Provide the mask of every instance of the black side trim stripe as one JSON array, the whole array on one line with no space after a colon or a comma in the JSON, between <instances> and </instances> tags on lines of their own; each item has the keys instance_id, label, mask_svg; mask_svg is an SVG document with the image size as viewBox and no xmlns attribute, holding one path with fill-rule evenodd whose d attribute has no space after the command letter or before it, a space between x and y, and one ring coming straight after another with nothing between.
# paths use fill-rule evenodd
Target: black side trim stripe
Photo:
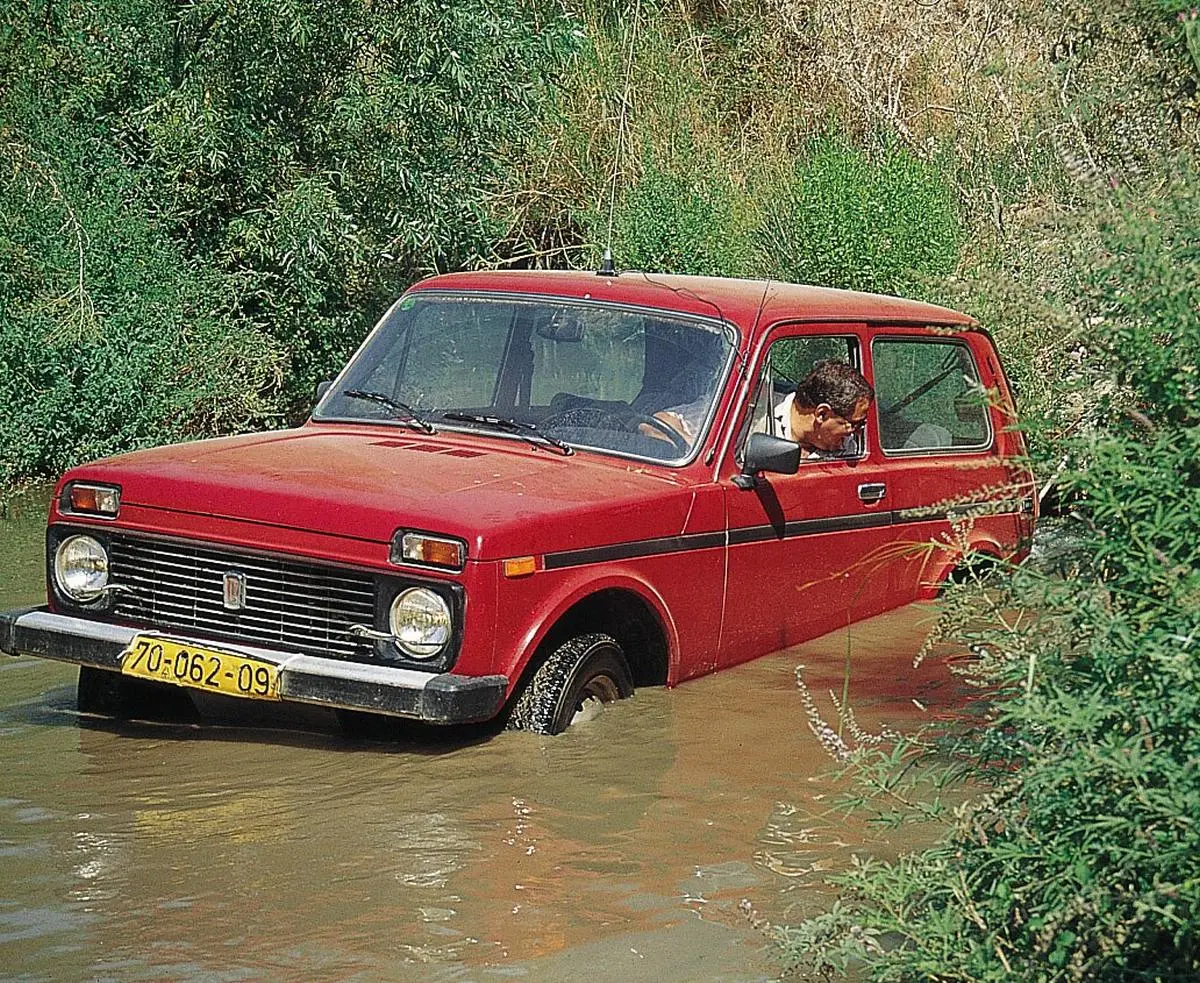
<instances>
[{"instance_id":1,"label":"black side trim stripe","mask_svg":"<svg viewBox=\"0 0 1200 983\"><path fill-rule=\"evenodd\" d=\"M736 545L769 540L777 540L821 533L830 533L885 526L895 524L897 512L880 512L787 522L782 528L770 525L729 529L729 545Z\"/></svg>"},{"instance_id":2,"label":"black side trim stripe","mask_svg":"<svg viewBox=\"0 0 1200 983\"><path fill-rule=\"evenodd\" d=\"M544 554L543 563L546 570L606 561L722 547L727 543L724 531L717 531L629 542L606 546Z\"/></svg>"},{"instance_id":3,"label":"black side trim stripe","mask_svg":"<svg viewBox=\"0 0 1200 983\"><path fill-rule=\"evenodd\" d=\"M787 522L783 527L769 525L735 528L725 532L719 531L626 542L612 545L548 553L543 556L543 568L549 570L609 561L644 557L799 537L810 535L960 518L969 511L980 512L980 506L958 506L947 508L886 511ZM1022 504L1006 501L997 503L987 503L986 515L1013 514L1022 511Z\"/></svg>"}]
</instances>

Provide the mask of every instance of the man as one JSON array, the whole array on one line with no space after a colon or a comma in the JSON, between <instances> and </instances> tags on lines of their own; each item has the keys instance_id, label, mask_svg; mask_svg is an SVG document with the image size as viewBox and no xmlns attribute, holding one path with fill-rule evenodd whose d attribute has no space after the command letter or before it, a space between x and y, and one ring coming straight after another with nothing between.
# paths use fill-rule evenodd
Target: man
<instances>
[{"instance_id":1,"label":"man","mask_svg":"<svg viewBox=\"0 0 1200 983\"><path fill-rule=\"evenodd\" d=\"M800 444L802 459L814 459L853 456L858 452L856 436L865 426L870 404L874 398L873 388L855 369L845 362L827 360L818 363L799 385L773 409L771 431L774 435ZM693 404L660 411L654 416L680 434L690 446L694 441L708 400L702 400ZM645 423L638 428L645 435L668 441L668 437Z\"/></svg>"},{"instance_id":2,"label":"man","mask_svg":"<svg viewBox=\"0 0 1200 983\"><path fill-rule=\"evenodd\" d=\"M774 409L772 416L772 432L777 436L800 443L802 459L854 456L858 451L856 436L865 428L870 405L874 398L874 390L864 377L849 364L835 359L818 362L798 385L795 391L784 398Z\"/></svg>"}]
</instances>

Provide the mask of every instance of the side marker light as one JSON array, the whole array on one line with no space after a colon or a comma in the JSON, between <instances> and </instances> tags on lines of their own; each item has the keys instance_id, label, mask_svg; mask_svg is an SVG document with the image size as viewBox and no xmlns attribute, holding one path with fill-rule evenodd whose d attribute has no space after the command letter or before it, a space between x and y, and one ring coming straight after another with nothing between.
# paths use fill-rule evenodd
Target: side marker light
<instances>
[{"instance_id":1,"label":"side marker light","mask_svg":"<svg viewBox=\"0 0 1200 983\"><path fill-rule=\"evenodd\" d=\"M536 557L530 556L515 558L503 560L503 572L505 577L512 578L527 576L537 571Z\"/></svg>"}]
</instances>

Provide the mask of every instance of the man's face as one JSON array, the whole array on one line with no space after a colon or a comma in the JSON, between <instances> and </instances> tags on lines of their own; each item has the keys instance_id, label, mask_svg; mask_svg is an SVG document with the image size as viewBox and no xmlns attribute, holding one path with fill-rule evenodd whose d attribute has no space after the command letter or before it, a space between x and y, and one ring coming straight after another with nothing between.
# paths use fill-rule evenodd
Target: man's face
<instances>
[{"instance_id":1,"label":"man's face","mask_svg":"<svg viewBox=\"0 0 1200 983\"><path fill-rule=\"evenodd\" d=\"M814 419L814 428L810 438L813 446L826 451L840 451L851 434L861 432L866 424L870 401L864 396L855 405L849 417L843 417L837 414L826 404L822 404L818 409Z\"/></svg>"}]
</instances>

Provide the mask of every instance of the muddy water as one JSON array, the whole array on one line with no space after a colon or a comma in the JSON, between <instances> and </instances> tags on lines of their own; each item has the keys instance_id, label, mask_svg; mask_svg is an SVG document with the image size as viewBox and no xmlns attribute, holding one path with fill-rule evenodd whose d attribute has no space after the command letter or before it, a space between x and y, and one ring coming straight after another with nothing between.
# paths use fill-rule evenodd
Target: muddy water
<instances>
[{"instance_id":1,"label":"muddy water","mask_svg":"<svg viewBox=\"0 0 1200 983\"><path fill-rule=\"evenodd\" d=\"M861 724L910 726L963 700L942 663L910 664L932 612L916 605L787 652L668 691L646 690L555 739L515 733L436 740L416 734L389 746L346 742L322 711L296 716L248 716L244 705L206 704L201 726L100 725L74 713L74 669L37 660L0 658L0 981L272 980L738 980L770 980L780 971L768 946L737 909L744 897L766 918L787 921L827 903L819 885L824 872L844 866L854 852L890 855L929 836L929 831L882 832L836 810L829 761L807 728L793 673L802 660L815 691L839 688L849 644L852 698ZM0 527L0 608L39 602L42 593L42 501L34 498Z\"/></svg>"}]
</instances>

